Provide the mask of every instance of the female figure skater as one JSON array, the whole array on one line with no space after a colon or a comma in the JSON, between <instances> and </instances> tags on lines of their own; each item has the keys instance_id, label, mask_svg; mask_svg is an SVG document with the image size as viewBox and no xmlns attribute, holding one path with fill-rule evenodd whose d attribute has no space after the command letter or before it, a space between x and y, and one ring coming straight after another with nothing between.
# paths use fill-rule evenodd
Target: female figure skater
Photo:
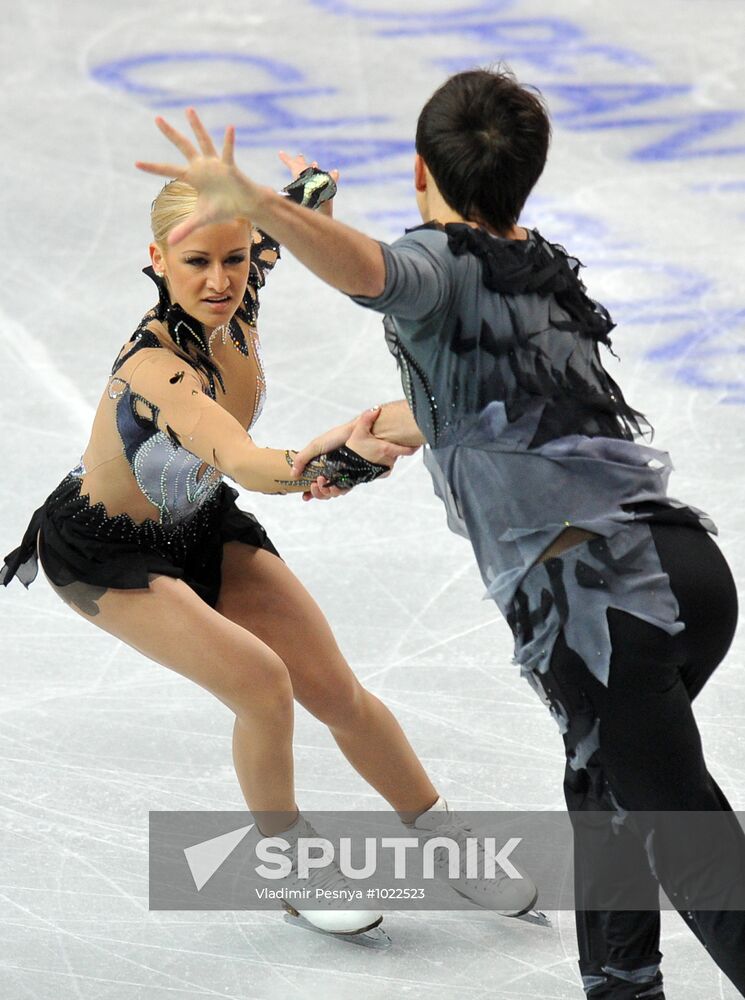
<instances>
[{"instance_id":1,"label":"female figure skater","mask_svg":"<svg viewBox=\"0 0 745 1000\"><path fill-rule=\"evenodd\" d=\"M37 554L54 591L82 617L207 689L235 713L232 758L249 810L259 815L263 835L280 833L293 845L313 831L297 812L293 778L293 696L328 727L350 763L407 821L427 830L456 825L390 711L358 682L341 653L318 606L281 559L256 518L236 508L237 492L222 481L227 475L248 490L280 494L307 489L315 475L344 475L346 468L362 479L387 472L397 457L413 450L380 443L370 451L374 464L344 449L311 464L311 479L291 479L292 451L256 447L248 433L261 411L265 386L256 331L258 294L278 257L278 244L239 214L204 228L179 247L168 246L169 233L193 213L198 195L187 183L168 183L152 204L151 276L157 285L159 299L118 354L95 415L91 436L81 460L33 515L20 547L7 557L0 579L6 586L15 574L27 587L37 574ZM532 907L536 889L527 877L517 882L463 880L456 889L512 916ZM375 911L306 910L301 913L314 927L334 933L361 934L379 925L383 917ZM332 176L285 157L296 179L284 190L305 207L324 203L335 190Z\"/></svg>"},{"instance_id":2,"label":"female figure skater","mask_svg":"<svg viewBox=\"0 0 745 1000\"><path fill-rule=\"evenodd\" d=\"M745 838L707 767L690 704L725 654L735 631L737 600L731 573L708 532L714 528L703 514L667 497L670 456L637 442L643 418L631 408L601 363L599 344L608 345L613 322L604 308L587 297L576 258L517 224L523 205L545 165L551 127L542 101L504 71L474 71L455 75L433 94L418 119L414 177L423 225L389 246L330 220L304 213L241 173L233 164L230 128L222 161L213 154L195 112L187 113L202 152L161 119L158 125L187 158L187 165L137 164L149 172L185 178L200 190L198 209L172 236L175 245L199 224L222 218L237 206L328 283L385 315L386 339L399 364L411 414L401 403L384 408L373 429L382 438L409 444L427 442L425 459L452 526L470 538L486 585L513 630L517 662L560 724L567 752L565 795L575 826L575 872L580 970L586 995L594 1000L664 997L659 948L659 883L719 966L745 996ZM346 439L349 425L326 434L297 456L296 475L309 457ZM694 827L681 813L709 813L718 835ZM633 879L633 907L614 906L628 877ZM312 484L309 494L323 497L340 491L334 478L327 486Z\"/></svg>"}]
</instances>

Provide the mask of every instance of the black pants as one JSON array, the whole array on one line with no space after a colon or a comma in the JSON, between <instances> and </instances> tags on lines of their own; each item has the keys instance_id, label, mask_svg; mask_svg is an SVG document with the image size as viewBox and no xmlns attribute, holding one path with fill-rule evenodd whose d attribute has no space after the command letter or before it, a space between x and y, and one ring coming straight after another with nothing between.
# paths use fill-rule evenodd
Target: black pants
<instances>
[{"instance_id":1,"label":"black pants","mask_svg":"<svg viewBox=\"0 0 745 1000\"><path fill-rule=\"evenodd\" d=\"M745 885L745 837L722 792L708 773L691 703L727 652L737 621L737 598L731 573L717 546L706 533L682 525L652 525L654 542L677 599L686 630L673 637L631 615L611 608L608 613L612 650L608 688L601 684L559 636L548 673L541 678L549 698L558 694L569 709L570 729L565 739L570 750L572 723L584 716L583 731L590 716L599 721L599 747L583 770L566 770L565 793L568 809L575 814L575 895L578 903L598 891L598 878L612 884L612 871L636 870L637 897L641 885L644 910L576 910L580 968L588 998L663 998L659 945L659 884L720 967L745 997L745 911L689 910L686 903L692 877L725 899L728 889ZM690 841L673 822L657 821L654 830L641 828L636 813L629 823L610 825L607 810L620 808L631 811L720 811L718 843ZM614 886L600 886L611 899Z\"/></svg>"}]
</instances>

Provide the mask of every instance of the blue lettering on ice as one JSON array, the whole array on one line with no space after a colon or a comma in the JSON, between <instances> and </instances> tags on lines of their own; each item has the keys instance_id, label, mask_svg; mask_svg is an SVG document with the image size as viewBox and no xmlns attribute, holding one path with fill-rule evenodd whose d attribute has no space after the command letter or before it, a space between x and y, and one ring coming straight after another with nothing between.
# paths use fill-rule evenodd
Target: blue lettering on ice
<instances>
[{"instance_id":1,"label":"blue lettering on ice","mask_svg":"<svg viewBox=\"0 0 745 1000\"><path fill-rule=\"evenodd\" d=\"M293 143L312 148L314 158L334 168L342 169L358 164L364 164L405 155L413 155L414 147L411 140L376 139L339 139L309 134L302 136L293 135ZM246 148L266 146L266 135L257 135L253 126L236 127L236 145ZM350 183L350 179L345 177L344 184ZM366 177L365 182L369 183L370 178Z\"/></svg>"},{"instance_id":2,"label":"blue lettering on ice","mask_svg":"<svg viewBox=\"0 0 745 1000\"><path fill-rule=\"evenodd\" d=\"M405 171L386 170L384 174L380 174L376 176L371 176L367 174L361 174L357 176L345 173L343 181L344 187L353 186L366 186L376 182L381 185L381 189L385 188L387 196L390 197L390 192L389 187L392 182L406 181L410 190L412 183L412 170ZM329 163L335 162L330 160Z\"/></svg>"},{"instance_id":3,"label":"blue lettering on ice","mask_svg":"<svg viewBox=\"0 0 745 1000\"><path fill-rule=\"evenodd\" d=\"M490 19L471 21L460 19L450 22L420 20L414 24L397 26L380 30L381 35L399 37L429 35L450 35L475 36L481 41L491 45L518 46L522 49L539 47L545 49L553 46L572 43L583 37L583 31L572 22L550 18L498 20Z\"/></svg>"},{"instance_id":4,"label":"blue lettering on ice","mask_svg":"<svg viewBox=\"0 0 745 1000\"><path fill-rule=\"evenodd\" d=\"M745 311L731 312L724 310L705 311L698 310L683 317L681 325L694 323L694 328L685 330L674 338L649 350L645 355L650 361L668 365L671 375L678 381L692 387L719 391L724 394L719 401L726 404L737 405L745 403L745 377L733 378L733 374L742 369L742 359L745 354ZM715 366L723 373L720 377Z\"/></svg>"},{"instance_id":5,"label":"blue lettering on ice","mask_svg":"<svg viewBox=\"0 0 745 1000\"><path fill-rule=\"evenodd\" d=\"M557 97L569 106L553 112L553 119L569 125L576 120L583 120L588 116L613 112L689 93L692 89L689 85L675 84L593 83L595 84L550 84L545 87L546 92Z\"/></svg>"},{"instance_id":6,"label":"blue lettering on ice","mask_svg":"<svg viewBox=\"0 0 745 1000\"><path fill-rule=\"evenodd\" d=\"M545 87L546 91L569 105L553 114L554 120L569 129L582 132L609 130L638 130L666 126L671 130L661 138L637 148L630 155L632 159L643 161L663 161L745 154L745 144L707 145L702 141L741 122L745 117L745 113L737 110L627 116L618 114L632 108L689 96L694 89L689 85L651 84L621 84L555 84Z\"/></svg>"},{"instance_id":7,"label":"blue lettering on ice","mask_svg":"<svg viewBox=\"0 0 745 1000\"><path fill-rule=\"evenodd\" d=\"M570 76L576 74L579 60L585 56L601 57L611 63L638 68L650 65L651 61L632 51L612 46L587 45L581 44L567 47L537 46L524 47L516 46L503 47L495 54L492 48L488 52L478 51L452 56L434 58L431 64L450 74L471 69L497 57L509 61L518 60L533 65L542 73L554 73L559 75Z\"/></svg>"},{"instance_id":8,"label":"blue lettering on ice","mask_svg":"<svg viewBox=\"0 0 745 1000\"><path fill-rule=\"evenodd\" d=\"M603 270L627 269L647 274L653 272L656 280L665 279L659 295L614 301L607 297L603 300L619 324L620 334L631 326L657 327L664 325L674 326L678 332L671 338L646 350L643 355L645 359L664 366L672 379L690 387L719 392L718 402L729 405L745 405L745 374L741 379L735 374L742 369L742 359L745 354L745 311L733 312L727 310L702 308L699 304L706 293L715 290L715 283L706 276L694 270L653 260L617 258L605 256L602 261ZM634 285L632 276L627 284Z\"/></svg>"},{"instance_id":9,"label":"blue lettering on ice","mask_svg":"<svg viewBox=\"0 0 745 1000\"><path fill-rule=\"evenodd\" d=\"M587 56L600 56L618 64L635 67L650 65L652 60L632 50L611 45L597 44L584 44L581 50L581 54ZM567 61L566 67L568 72L576 72L576 58L574 62ZM571 57L577 54L570 51L567 55Z\"/></svg>"},{"instance_id":10,"label":"blue lettering on ice","mask_svg":"<svg viewBox=\"0 0 745 1000\"><path fill-rule=\"evenodd\" d=\"M646 354L646 358L659 362L677 360L690 354L694 348L703 343L707 343L710 338L710 330L699 330L685 333L669 341L650 350Z\"/></svg>"},{"instance_id":11,"label":"blue lettering on ice","mask_svg":"<svg viewBox=\"0 0 745 1000\"><path fill-rule=\"evenodd\" d=\"M245 132L250 130L253 134L262 136L262 144L266 143L266 132L287 132L304 128L338 127L352 125L380 123L388 120L385 116L325 117L311 117L286 106L287 102L302 101L308 102L308 98L337 94L337 89L330 87L306 87L273 91L253 91L226 93L218 95L198 94L165 98L154 102L160 108L181 108L193 105L203 107L226 104L237 106L257 118L248 125L236 131Z\"/></svg>"},{"instance_id":12,"label":"blue lettering on ice","mask_svg":"<svg viewBox=\"0 0 745 1000\"><path fill-rule=\"evenodd\" d=\"M207 62L216 62L244 64L248 67L261 70L272 79L291 83L304 81L304 74L293 65L269 59L237 53L220 53L204 51L187 51L183 52L163 52L125 58L102 64L92 69L91 74L95 80L109 86L115 87L129 93L156 98L164 98L172 93L168 88L140 83L132 77L135 72L142 69L180 62L190 63Z\"/></svg>"},{"instance_id":13,"label":"blue lettering on ice","mask_svg":"<svg viewBox=\"0 0 745 1000\"><path fill-rule=\"evenodd\" d=\"M573 22L558 18L500 19L500 15L515 6L514 0L492 0L488 3L442 11L418 11L412 14L401 10L386 11L357 5L346 0L310 0L314 5L328 13L376 22L375 33L384 37L416 37L430 34L472 36L488 43L490 47L499 46L499 58L520 58L538 65L543 69L567 74L576 72L578 55L604 58L613 63L636 67L649 64L649 60L634 51L616 46L581 42L585 32ZM472 56L458 56L450 59L434 58L433 63L451 72L482 64L485 58L496 53L480 51Z\"/></svg>"},{"instance_id":14,"label":"blue lettering on ice","mask_svg":"<svg viewBox=\"0 0 745 1000\"><path fill-rule=\"evenodd\" d=\"M680 116L667 119L667 123L677 125L672 133L660 140L638 149L632 153L632 158L643 161L656 160L660 161L695 158L733 156L745 153L745 143L715 146L700 145L701 140L727 129L745 120L745 113L738 111L706 111L697 114Z\"/></svg>"},{"instance_id":15,"label":"blue lettering on ice","mask_svg":"<svg viewBox=\"0 0 745 1000\"><path fill-rule=\"evenodd\" d=\"M419 11L410 13L400 10L385 11L361 6L348 0L310 0L313 5L331 14L354 17L360 19L382 20L406 22L411 21L420 22L428 20L440 20L444 21L457 20L476 14L478 15L486 13L495 14L514 6L514 0L489 0L476 6L469 6L447 11Z\"/></svg>"},{"instance_id":16,"label":"blue lettering on ice","mask_svg":"<svg viewBox=\"0 0 745 1000\"><path fill-rule=\"evenodd\" d=\"M608 130L633 130L663 126L672 126L672 130L663 138L633 150L630 154L631 159L642 161L665 161L740 155L745 153L745 143L714 146L702 145L702 141L709 137L743 121L745 113L738 111L706 111L701 113L612 119L605 119L600 121L576 119L563 120L561 115L555 116L555 120L561 120L565 127L577 131L586 132Z\"/></svg>"},{"instance_id":17,"label":"blue lettering on ice","mask_svg":"<svg viewBox=\"0 0 745 1000\"><path fill-rule=\"evenodd\" d=\"M262 142L267 143L267 133L280 132L284 135L295 130L381 123L388 120L387 116L321 117L308 115L291 107L293 102L300 101L312 106L308 98L329 96L339 93L336 87L310 87L304 84L304 74L292 65L274 60L241 54L193 51L189 52L158 53L118 60L95 67L92 71L94 80L147 99L149 104L162 110L196 105L203 107L226 104L239 107L253 117L250 127L252 134L263 136ZM247 70L258 70L272 81L281 81L284 86L279 89L258 89L232 92L202 93L192 90L175 90L166 86L139 81L138 73L178 62L188 64L209 62L245 65ZM248 126L240 131L245 135L240 144L247 145L245 138Z\"/></svg>"},{"instance_id":18,"label":"blue lettering on ice","mask_svg":"<svg viewBox=\"0 0 745 1000\"><path fill-rule=\"evenodd\" d=\"M740 192L745 191L745 180L739 181L726 181L722 182L716 181L698 181L690 184L690 189L694 191L708 193L719 193Z\"/></svg>"},{"instance_id":19,"label":"blue lettering on ice","mask_svg":"<svg viewBox=\"0 0 745 1000\"><path fill-rule=\"evenodd\" d=\"M623 315L623 324L673 321L679 319L682 311L680 308L669 309L672 307L681 307L685 303L696 302L712 288L712 281L702 274L684 267L637 258L633 260L605 257L602 262L604 269L634 271L645 275L654 274L656 285L661 285L664 280L668 287L662 287L661 292L653 296L641 297L637 299L627 298L617 304L613 303L613 311ZM626 284L633 284L633 276ZM691 315L689 307L687 315ZM660 312L654 310L666 310Z\"/></svg>"}]
</instances>

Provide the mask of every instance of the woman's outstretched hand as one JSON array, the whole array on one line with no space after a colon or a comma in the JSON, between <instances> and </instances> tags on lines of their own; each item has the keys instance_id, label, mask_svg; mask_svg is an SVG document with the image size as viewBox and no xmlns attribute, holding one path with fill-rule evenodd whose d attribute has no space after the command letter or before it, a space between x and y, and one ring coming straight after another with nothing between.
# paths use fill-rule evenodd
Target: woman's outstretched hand
<instances>
[{"instance_id":1,"label":"woman's outstretched hand","mask_svg":"<svg viewBox=\"0 0 745 1000\"><path fill-rule=\"evenodd\" d=\"M179 165L136 161L137 169L168 178L184 180L199 192L195 211L190 218L172 230L168 240L169 244L176 244L202 225L230 221L241 216L251 220L252 208L260 194L261 188L239 171L234 161L235 128L231 125L226 128L222 153L218 154L210 136L193 108L185 112L200 149L161 117L156 118L156 126L186 158L186 165Z\"/></svg>"}]
</instances>

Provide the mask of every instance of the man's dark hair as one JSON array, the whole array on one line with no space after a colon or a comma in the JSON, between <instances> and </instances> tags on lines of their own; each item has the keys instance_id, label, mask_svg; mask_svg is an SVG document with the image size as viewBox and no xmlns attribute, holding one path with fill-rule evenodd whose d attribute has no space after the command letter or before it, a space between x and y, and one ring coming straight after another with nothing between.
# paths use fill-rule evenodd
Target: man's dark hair
<instances>
[{"instance_id":1,"label":"man's dark hair","mask_svg":"<svg viewBox=\"0 0 745 1000\"><path fill-rule=\"evenodd\" d=\"M465 219L482 223L499 234L507 233L516 223L529 194L543 171L547 155L551 129L548 115L540 94L522 87L509 70L474 70L457 74L446 81L426 103L418 119L415 148L424 160L446 202Z\"/></svg>"}]
</instances>

